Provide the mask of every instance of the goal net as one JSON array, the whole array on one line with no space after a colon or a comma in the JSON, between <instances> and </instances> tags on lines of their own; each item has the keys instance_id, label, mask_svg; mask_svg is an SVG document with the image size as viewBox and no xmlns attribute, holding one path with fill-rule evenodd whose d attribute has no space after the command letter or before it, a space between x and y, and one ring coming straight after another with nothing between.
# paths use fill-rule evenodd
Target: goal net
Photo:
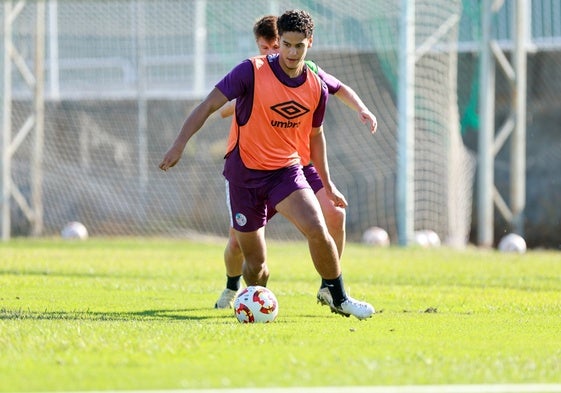
<instances>
[{"instance_id":1,"label":"goal net","mask_svg":"<svg viewBox=\"0 0 561 393\"><path fill-rule=\"evenodd\" d=\"M243 59L256 54L251 25L264 14L281 14L285 9L298 8L309 10L316 24L313 46L307 56L356 91L378 119L378 132L373 136L353 111L331 96L324 125L332 178L348 199L347 239L359 241L365 229L375 225L386 229L395 243L397 239L396 217L397 137L397 101L400 6L395 0L362 1L348 0L301 1L158 0L45 1L44 62L44 140L42 144L41 180L43 236L57 235L67 221L81 221L93 236L226 236L229 225L222 172L224 151L230 120L212 116L188 146L179 165L164 174L157 166L188 114L223 75ZM418 55L415 67L415 147L414 158L415 229L435 230L443 240L461 244L467 241L470 225L474 163L464 147L460 136L456 94L457 40L461 0L416 1L415 26ZM26 1L24 7L0 9L0 21L11 19L11 37L0 44L3 70L11 62L24 61L32 71L35 58L38 1ZM10 67L10 91L3 103L11 129L20 128L33 107L34 94L17 66ZM35 139L27 135L12 154L4 152L9 158L13 194L29 199ZM10 228L13 236L30 234L30 222L12 196L10 206ZM266 229L269 237L279 239L301 239L301 235L282 217L275 217ZM10 58L8 42L18 49L21 59ZM6 77L1 90L6 92Z\"/></svg>"}]
</instances>

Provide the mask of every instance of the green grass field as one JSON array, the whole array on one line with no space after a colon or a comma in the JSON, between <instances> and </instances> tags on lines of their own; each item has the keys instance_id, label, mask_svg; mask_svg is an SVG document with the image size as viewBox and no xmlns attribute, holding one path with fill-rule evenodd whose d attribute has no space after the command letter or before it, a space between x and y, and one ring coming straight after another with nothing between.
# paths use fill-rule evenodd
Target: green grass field
<instances>
[{"instance_id":1,"label":"green grass field","mask_svg":"<svg viewBox=\"0 0 561 393\"><path fill-rule=\"evenodd\" d=\"M270 287L279 299L280 313L275 323L247 325L238 323L231 310L214 310L212 306L224 286L223 241L194 242L156 239L91 239L85 242L18 239L0 244L0 392L261 387L517 383L559 383L561 379L561 252L533 251L523 255L503 254L491 250L409 249L377 249L349 243L343 259L344 277L350 295L371 302L379 312L366 322L335 315L314 301L319 282L304 243L269 243Z\"/></svg>"}]
</instances>

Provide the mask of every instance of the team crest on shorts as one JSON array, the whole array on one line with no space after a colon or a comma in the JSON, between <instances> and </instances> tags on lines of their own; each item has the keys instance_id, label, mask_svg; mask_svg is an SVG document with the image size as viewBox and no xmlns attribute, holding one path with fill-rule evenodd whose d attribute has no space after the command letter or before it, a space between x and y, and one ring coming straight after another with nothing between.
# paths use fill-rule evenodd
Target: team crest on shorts
<instances>
[{"instance_id":1,"label":"team crest on shorts","mask_svg":"<svg viewBox=\"0 0 561 393\"><path fill-rule=\"evenodd\" d=\"M247 222L247 220L246 216L241 213L237 213L235 216L236 223L240 226L245 226Z\"/></svg>"}]
</instances>

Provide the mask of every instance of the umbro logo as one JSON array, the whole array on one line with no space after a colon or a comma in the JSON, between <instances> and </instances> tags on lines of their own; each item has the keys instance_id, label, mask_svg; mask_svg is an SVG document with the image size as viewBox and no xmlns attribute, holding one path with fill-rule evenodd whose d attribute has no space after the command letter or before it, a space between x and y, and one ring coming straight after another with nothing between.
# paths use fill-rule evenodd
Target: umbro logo
<instances>
[{"instance_id":1,"label":"umbro logo","mask_svg":"<svg viewBox=\"0 0 561 393\"><path fill-rule=\"evenodd\" d=\"M271 109L282 116L287 119L294 119L303 115L309 112L309 109L296 102L291 100L289 101L277 104L271 107Z\"/></svg>"}]
</instances>

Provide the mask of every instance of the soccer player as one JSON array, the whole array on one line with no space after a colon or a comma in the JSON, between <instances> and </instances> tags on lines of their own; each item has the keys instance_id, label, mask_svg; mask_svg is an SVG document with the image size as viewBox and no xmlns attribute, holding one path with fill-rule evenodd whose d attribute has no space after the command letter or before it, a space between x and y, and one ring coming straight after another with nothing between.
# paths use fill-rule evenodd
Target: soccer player
<instances>
[{"instance_id":1,"label":"soccer player","mask_svg":"<svg viewBox=\"0 0 561 393\"><path fill-rule=\"evenodd\" d=\"M313 165L308 162L304 162L304 173L320 204L329 231L335 242L340 259L344 249L346 235L345 230L345 222L346 218L345 209L336 205L328 198L322 183ZM243 259L243 254L236 240L233 230L230 228L228 241L224 253L224 258L227 279L225 288L215 303L214 308L232 308L234 300L241 286L241 282ZM377 119L366 106L355 91L318 67L312 62L307 60L306 64L326 83L329 92L358 113L361 120L368 124L371 132L375 134L377 126ZM279 50L279 41L276 23L278 18L272 15L268 15L261 18L255 23L253 31L257 47L261 55L276 54ZM322 280L317 296L317 301L324 305L329 305L332 301L329 291ZM223 118L234 114L235 100L224 106L220 113ZM308 155L309 147L306 143L300 146L301 155ZM276 212L273 207L268 206L268 219L273 217Z\"/></svg>"},{"instance_id":2,"label":"soccer player","mask_svg":"<svg viewBox=\"0 0 561 393\"><path fill-rule=\"evenodd\" d=\"M325 142L322 126L328 92L326 86L305 64L305 57L313 39L313 20L307 12L298 10L284 12L277 22L280 46L278 56L259 56L243 61L225 76L208 95L187 117L176 139L158 166L165 171L178 163L189 140L204 124L208 117L228 101L236 99L236 114L231 125L236 137L230 140L223 173L226 179L227 193L233 231L245 258L242 269L245 284L266 286L269 275L266 259L265 227L267 222L267 205L271 205L297 227L307 239L314 267L326 284L332 299L331 310L345 316L353 315L359 319L369 318L375 311L369 303L356 300L346 294L336 245L328 230L318 201L305 178L301 162L313 162L329 198L336 206L346 207L346 199L332 184L326 159ZM297 148L305 139L309 145L309 157L301 157Z\"/></svg>"}]
</instances>

